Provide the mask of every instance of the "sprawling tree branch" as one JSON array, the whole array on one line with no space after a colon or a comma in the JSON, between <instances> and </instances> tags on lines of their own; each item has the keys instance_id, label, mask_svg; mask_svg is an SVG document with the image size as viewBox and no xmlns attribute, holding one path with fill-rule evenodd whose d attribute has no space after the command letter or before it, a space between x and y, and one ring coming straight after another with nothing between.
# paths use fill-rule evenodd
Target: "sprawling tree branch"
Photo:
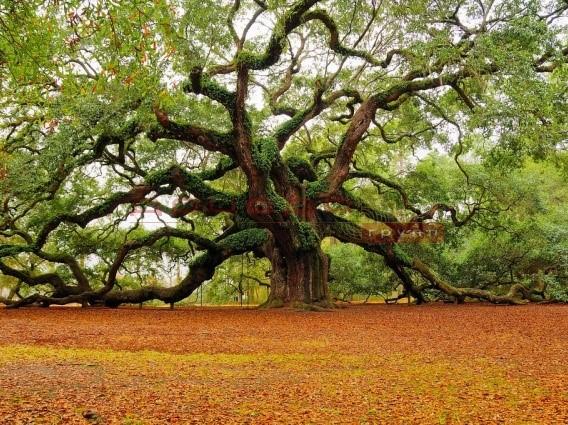
<instances>
[{"instance_id":1,"label":"sprawling tree branch","mask_svg":"<svg viewBox=\"0 0 568 425\"><path fill-rule=\"evenodd\" d=\"M192 14L172 14L171 26L156 22L148 13L148 29L140 40L95 17L94 34L105 29L122 48L109 50L102 37L92 37L93 52L85 50L86 39L74 40L58 2L44 6L47 12L31 7L28 14L51 20L52 29L60 22L62 43L34 41L47 51L33 63L15 48L1 58L0 68L10 61L0 101L0 156L10 166L0 171L0 272L28 287L33 295L23 298L18 291L6 301L12 305L82 303L116 305L159 299L166 302L180 301L213 275L215 268L232 255L251 251L268 257L272 266L269 305L326 304L329 262L320 245L326 235L379 254L417 302L425 301L426 290L462 300L470 298L513 304L540 297L533 289L514 284L504 296L483 289L454 287L420 260L408 255L396 239L386 240L357 222L359 214L393 229L404 225L378 201L364 199L347 190L346 180L354 179L395 190L404 208L412 213L411 226L446 213L457 228L471 222L486 200L483 193L477 202L448 200L433 195L430 209L413 203L403 183L383 176L371 162L388 148L407 149L401 140L426 135L436 143L446 121L458 131L458 148L451 152L469 187L470 179L458 158L468 150L465 136L489 129L483 118L497 102L517 104L522 84L534 77L548 102L548 89L564 88L560 66L566 63L568 53L562 33L551 24L565 14L564 6L538 17L530 7L515 5L496 11L477 2L469 12L463 6L434 5L417 16L414 9L376 3L356 5L344 20L345 5L330 5L329 10L314 9L319 0L268 3L233 0L219 12L218 22L207 23L219 33L207 38L208 24L187 25ZM172 287L146 285L126 290L120 285L131 280L123 278L149 251L187 261L188 275ZM150 232L143 231L143 214L123 233L127 213L150 206L178 221L180 228L166 226ZM161 100L171 92L170 102L185 95L204 106L193 116L170 116ZM550 130L562 135L563 115L548 104L533 131ZM498 137L516 136L514 143L526 145L523 125L510 129L509 114L519 113L513 106L493 133ZM262 35L246 40L254 24L267 25L265 14L276 20L259 52L255 52ZM401 132L390 136L381 124L386 115ZM263 105L253 98L255 84L266 92ZM95 271L81 265L91 254L98 257ZM354 162L355 155L365 157L369 170L360 170ZM214 129L217 120L226 120L227 132ZM195 231L205 227L218 236L209 238ZM149 104L157 122L145 124ZM351 222L329 211L348 210ZM241 34L237 34L240 16L248 16ZM29 183L16 175L33 169ZM223 116L207 118L219 110L211 103L220 104ZM94 241L76 242L92 231ZM429 115L440 116L438 124L430 124ZM180 93L174 93L175 81L182 81ZM202 251L189 259L196 245ZM539 73L555 73L541 79ZM31 29L22 25L24 36ZM561 94L553 99L561 105Z\"/></svg>"}]
</instances>

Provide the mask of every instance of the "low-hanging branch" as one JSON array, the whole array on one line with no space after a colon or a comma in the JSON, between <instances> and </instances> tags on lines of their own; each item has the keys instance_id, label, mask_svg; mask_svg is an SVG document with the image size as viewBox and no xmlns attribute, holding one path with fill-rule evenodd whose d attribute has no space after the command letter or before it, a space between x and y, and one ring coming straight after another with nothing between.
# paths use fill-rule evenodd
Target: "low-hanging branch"
<instances>
[{"instance_id":1,"label":"low-hanging branch","mask_svg":"<svg viewBox=\"0 0 568 425\"><path fill-rule=\"evenodd\" d=\"M193 232L179 229L164 227L148 234L144 238L130 240L123 244L109 270L106 283L98 290L83 291L82 288L64 285L60 276L54 273L45 274L34 277L30 276L24 272L9 268L0 261L0 270L4 273L34 285L51 284L56 290L52 296L36 294L15 301L9 300L3 300L7 305L13 308L34 304L48 305L52 304L61 305L77 302L81 303L88 302L92 304L102 303L108 306L117 306L123 303L139 303L154 299L159 299L165 302L171 303L182 300L188 296L206 280L212 276L216 267L231 256L258 249L269 240L269 233L259 229L250 229L231 234L224 238L214 242ZM149 247L162 239L171 237L190 241L205 249L203 253L197 255L189 265L189 273L175 286L166 288L149 286L138 289L114 291L117 281L117 275L128 255L133 251Z\"/></svg>"}]
</instances>

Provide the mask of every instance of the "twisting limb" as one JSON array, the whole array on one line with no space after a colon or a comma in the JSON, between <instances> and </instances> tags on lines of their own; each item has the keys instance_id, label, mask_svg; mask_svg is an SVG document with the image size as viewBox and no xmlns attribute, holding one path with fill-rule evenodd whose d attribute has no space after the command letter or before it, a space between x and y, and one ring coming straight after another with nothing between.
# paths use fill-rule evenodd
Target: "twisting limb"
<instances>
[{"instance_id":1,"label":"twisting limb","mask_svg":"<svg viewBox=\"0 0 568 425\"><path fill-rule=\"evenodd\" d=\"M406 192L402 186L395 182L377 174L367 171L356 170L358 171L351 171L349 174L348 179L355 178L365 178L370 180L384 185L398 192L403 203L404 208L408 210L413 212L418 215L423 214L418 208L414 206L410 203L409 198Z\"/></svg>"},{"instance_id":2,"label":"twisting limb","mask_svg":"<svg viewBox=\"0 0 568 425\"><path fill-rule=\"evenodd\" d=\"M351 161L358 144L363 137L369 126L379 105L374 98L369 98L362 103L355 113L347 130L343 137L342 143L339 148L332 167L326 178L326 185L324 194L330 194L336 192L347 178Z\"/></svg>"},{"instance_id":3,"label":"twisting limb","mask_svg":"<svg viewBox=\"0 0 568 425\"><path fill-rule=\"evenodd\" d=\"M162 138L174 139L187 142L201 146L208 150L223 153L231 157L235 156L233 144L234 136L230 133L220 133L202 128L198 126L176 123L169 118L166 112L155 108L155 114L161 127L152 130L149 134L149 139L156 140Z\"/></svg>"},{"instance_id":4,"label":"twisting limb","mask_svg":"<svg viewBox=\"0 0 568 425\"><path fill-rule=\"evenodd\" d=\"M201 94L223 105L233 120L236 113L236 94L223 87L211 78L209 74L204 73L202 67L194 67L191 71L189 81L184 84L183 87L184 91L188 93Z\"/></svg>"},{"instance_id":5,"label":"twisting limb","mask_svg":"<svg viewBox=\"0 0 568 425\"><path fill-rule=\"evenodd\" d=\"M462 220L457 217L457 211L455 208L442 203L434 204L434 205L428 210L420 213L414 218L411 220L417 222L422 221L433 218L436 212L441 211L450 213L450 217L455 227L459 227L463 226L473 219L475 215L480 209L480 205L475 205Z\"/></svg>"},{"instance_id":6,"label":"twisting limb","mask_svg":"<svg viewBox=\"0 0 568 425\"><path fill-rule=\"evenodd\" d=\"M268 241L269 235L266 231L258 229L245 230L230 235L216 242L212 241L192 232L166 227L153 232L140 239L128 241L121 249L111 267L105 285L97 291L80 292L62 291L51 296L36 294L21 299L17 301L3 300L9 307L15 308L27 305L40 303L44 305L57 304L55 305L87 301L92 304L101 302L108 306L115 307L123 303L138 303L154 299L158 299L168 303L175 302L187 297L206 280L212 277L216 267L229 257L259 248ZM189 274L177 285L169 288L157 287L147 287L131 290L112 291L116 284L116 276L126 257L131 251L150 246L165 237L175 237L190 240L204 247L206 251L196 256L189 266Z\"/></svg>"},{"instance_id":7,"label":"twisting limb","mask_svg":"<svg viewBox=\"0 0 568 425\"><path fill-rule=\"evenodd\" d=\"M197 256L190 264L190 270L186 277L176 286L169 288L148 287L135 290L111 292L104 297L105 305L116 306L123 303L138 303L154 299L159 299L168 303L180 301L188 296L206 280L211 278L217 266L231 256L257 249L269 240L269 235L266 231L258 229L250 229L232 234L217 242L214 250L210 250Z\"/></svg>"},{"instance_id":8,"label":"twisting limb","mask_svg":"<svg viewBox=\"0 0 568 425\"><path fill-rule=\"evenodd\" d=\"M274 134L278 144L279 149L282 149L290 137L294 134L309 121L317 116L323 111L333 105L339 99L343 97L353 98L353 102L358 103L362 100L359 93L353 90L341 90L331 93L328 97L323 98L324 87L317 87L314 96L313 102L307 109L297 112L292 118L281 125L276 129Z\"/></svg>"},{"instance_id":9,"label":"twisting limb","mask_svg":"<svg viewBox=\"0 0 568 425\"><path fill-rule=\"evenodd\" d=\"M227 16L227 25L229 29L229 31L233 39L233 40L237 46L240 44L240 38L237 34L234 27L233 22L234 18L240 7L240 0L234 0L233 5L230 10L229 14Z\"/></svg>"},{"instance_id":10,"label":"twisting limb","mask_svg":"<svg viewBox=\"0 0 568 425\"><path fill-rule=\"evenodd\" d=\"M386 132L383 126L373 117L373 123L379 130L380 136L383 141L389 144L395 144L406 138L416 138L421 134L436 129L440 124L433 125L429 125L421 129L414 132L406 132L399 134L395 136L389 136Z\"/></svg>"},{"instance_id":11,"label":"twisting limb","mask_svg":"<svg viewBox=\"0 0 568 425\"><path fill-rule=\"evenodd\" d=\"M276 23L276 27L271 36L266 49L263 54L254 54L246 51L242 51L237 58L239 64L253 70L260 70L265 69L275 64L279 59L283 51L285 44L285 40L288 34L289 34L302 23L302 15L320 0L302 0L294 3L283 17Z\"/></svg>"},{"instance_id":12,"label":"twisting limb","mask_svg":"<svg viewBox=\"0 0 568 425\"><path fill-rule=\"evenodd\" d=\"M337 149L333 148L329 149L318 152L315 152L311 153L310 158L310 163L311 163L313 167L317 167L320 162L326 159L330 159L334 158L337 154Z\"/></svg>"},{"instance_id":13,"label":"twisting limb","mask_svg":"<svg viewBox=\"0 0 568 425\"><path fill-rule=\"evenodd\" d=\"M376 243L372 235L365 229L352 222L327 211L318 211L320 222L320 231L323 235L332 236L345 243L352 243L360 246L367 251L375 253L383 257L386 265L390 268L401 281L405 290L411 294L419 303L423 303L425 299L420 288L414 282L411 277L404 268L404 265L397 257L400 251L396 245L392 245L381 243Z\"/></svg>"},{"instance_id":14,"label":"twisting limb","mask_svg":"<svg viewBox=\"0 0 568 425\"><path fill-rule=\"evenodd\" d=\"M250 29L254 24L258 18L263 12L267 10L267 5L266 5L261 2L256 2L260 6L253 15L252 17L246 25L244 29L240 39L237 45L237 51L241 51L243 47L246 40L247 35Z\"/></svg>"},{"instance_id":15,"label":"twisting limb","mask_svg":"<svg viewBox=\"0 0 568 425\"><path fill-rule=\"evenodd\" d=\"M34 254L45 260L50 262L55 263L65 264L71 271L77 283L79 290L83 291L87 291L91 289L91 286L88 278L76 258L70 255L61 253L51 253L43 251L39 251Z\"/></svg>"},{"instance_id":16,"label":"twisting limb","mask_svg":"<svg viewBox=\"0 0 568 425\"><path fill-rule=\"evenodd\" d=\"M26 284L31 287L42 285L49 285L53 287L56 294L76 293L81 290L78 287L66 285L62 278L56 273L47 273L36 275L34 275L26 271L15 269L0 261L0 272L5 275L13 277Z\"/></svg>"},{"instance_id":17,"label":"twisting limb","mask_svg":"<svg viewBox=\"0 0 568 425\"><path fill-rule=\"evenodd\" d=\"M371 65L384 67L385 62L379 61L368 52L347 47L341 44L338 30L336 24L326 11L320 9L305 13L302 17L303 24L304 23L314 20L320 21L328 30L330 34L329 45L330 49L341 55L361 58L366 61Z\"/></svg>"},{"instance_id":18,"label":"twisting limb","mask_svg":"<svg viewBox=\"0 0 568 425\"><path fill-rule=\"evenodd\" d=\"M429 267L419 259L410 257L397 245L377 244L366 230L329 212L319 211L322 227L320 231L326 235L335 237L342 241L356 244L371 252L376 252L384 257L388 266L405 282L405 275L408 276L406 272L398 273L405 268L414 270L430 283L431 287L457 299L461 303L467 298L486 300L493 303L510 304L526 304L530 298L538 294L534 291L519 284L513 285L507 295L496 295L489 291L475 288L462 288L453 286L443 279ZM416 286L413 291L419 291Z\"/></svg>"},{"instance_id":19,"label":"twisting limb","mask_svg":"<svg viewBox=\"0 0 568 425\"><path fill-rule=\"evenodd\" d=\"M326 179L326 186L324 194L330 194L339 189L347 177L352 158L359 143L368 129L378 108L388 109L390 105L404 98L410 94L439 87L454 85L463 80L475 76L495 73L499 69L494 65L490 64L475 72L467 68L463 68L455 72L442 74L436 77L427 78L397 83L388 89L375 94L364 101L355 113L345 134L331 170Z\"/></svg>"},{"instance_id":20,"label":"twisting limb","mask_svg":"<svg viewBox=\"0 0 568 425\"><path fill-rule=\"evenodd\" d=\"M321 197L317 200L322 203L338 203L360 213L373 220L381 223L390 224L398 222L398 219L393 215L384 211L380 211L373 207L363 200L343 189L331 195L325 197Z\"/></svg>"},{"instance_id":21,"label":"twisting limb","mask_svg":"<svg viewBox=\"0 0 568 425\"><path fill-rule=\"evenodd\" d=\"M410 220L413 222L419 222L432 219L438 211L449 212L453 224L457 227L463 226L469 222L481 208L479 204L474 205L474 206L462 220L458 218L456 208L442 203L435 204L426 211L422 211L418 208L410 204L408 195L402 186L375 173L364 171L351 171L348 178L367 178L375 182L382 184L395 190L399 193L405 209L411 211L416 215Z\"/></svg>"},{"instance_id":22,"label":"twisting limb","mask_svg":"<svg viewBox=\"0 0 568 425\"><path fill-rule=\"evenodd\" d=\"M151 246L159 240L166 237L174 237L187 240L197 244L197 245L210 251L214 251L218 249L218 245L208 239L201 236L196 233L189 231L167 227L164 227L151 233L145 237L140 239L131 240L125 243L119 251L109 270L107 279L105 284L100 290L96 291L96 296L100 296L106 294L115 286L117 275L127 256L133 251L146 247Z\"/></svg>"},{"instance_id":23,"label":"twisting limb","mask_svg":"<svg viewBox=\"0 0 568 425\"><path fill-rule=\"evenodd\" d=\"M437 289L446 294L456 298L458 302L462 302L467 298L486 300L498 304L527 304L533 295L532 291L519 284L512 285L508 293L504 295L497 295L485 290L474 288L460 288L451 285L442 278L419 259L414 258L412 262L411 268L416 271L429 282L430 282L433 288Z\"/></svg>"},{"instance_id":24,"label":"twisting limb","mask_svg":"<svg viewBox=\"0 0 568 425\"><path fill-rule=\"evenodd\" d=\"M180 187L203 201L214 202L215 207L230 211L234 209L236 198L212 188L203 182L199 176L189 173L177 166L173 166L168 169L147 175L145 184L136 186L127 192L118 192L108 198L102 203L88 209L82 213L78 214L63 213L56 216L46 222L39 232L33 244L23 245L0 244L0 258L26 252L36 252L43 247L51 233L62 223L69 223L84 227L92 221L113 212L120 204L141 204L146 196L153 192L171 195L176 187Z\"/></svg>"},{"instance_id":25,"label":"twisting limb","mask_svg":"<svg viewBox=\"0 0 568 425\"><path fill-rule=\"evenodd\" d=\"M300 44L295 53L290 46L290 51L291 59L280 85L272 92L263 84L256 81L254 83L263 89L267 93L269 105L274 115L287 115L292 117L298 113L298 109L288 106L278 105L278 100L292 87L293 75L300 71L301 63L301 56L304 51L306 39L301 33L297 33L300 39Z\"/></svg>"}]
</instances>

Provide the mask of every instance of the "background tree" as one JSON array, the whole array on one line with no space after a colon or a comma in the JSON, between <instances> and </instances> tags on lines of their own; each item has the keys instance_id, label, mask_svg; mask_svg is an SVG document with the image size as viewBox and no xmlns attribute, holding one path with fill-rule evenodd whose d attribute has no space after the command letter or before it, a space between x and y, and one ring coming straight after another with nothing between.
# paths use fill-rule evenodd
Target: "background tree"
<instances>
[{"instance_id":1,"label":"background tree","mask_svg":"<svg viewBox=\"0 0 568 425\"><path fill-rule=\"evenodd\" d=\"M347 244L332 244L326 250L330 257L330 270L329 275L330 291L333 297L342 301L351 301L356 295L361 296L364 302L368 301L372 296L388 300L400 282L386 266L381 258L374 254L370 253L355 245Z\"/></svg>"},{"instance_id":2,"label":"background tree","mask_svg":"<svg viewBox=\"0 0 568 425\"><path fill-rule=\"evenodd\" d=\"M269 305L307 304L328 306L328 260L321 248L321 240L329 235L380 255L417 301L424 301L423 288L432 288L461 301L468 297L515 304L535 296L533 288L515 284L501 296L476 287L455 287L393 240L387 243L360 225L366 220L396 229L399 221L423 222L448 217L459 227L490 210L494 202L483 182L469 172L469 163L482 162L500 169L521 165L526 157L562 159L566 135L566 1L557 1L317 1L212 1L170 0L158 2L49 1L1 2L0 39L2 155L0 272L26 284L30 294L8 304L104 303L110 306L156 299L171 303L185 298L213 275L216 268L233 255L252 252L271 261ZM461 176L460 203L452 205L443 199L458 199L441 189L434 204L421 203L403 184L403 169L416 153L439 147L450 153ZM185 259L186 276L173 286L144 284L127 290L120 282L171 255ZM149 230L128 222L127 217L138 208L152 207L177 220Z\"/></svg>"},{"instance_id":3,"label":"background tree","mask_svg":"<svg viewBox=\"0 0 568 425\"><path fill-rule=\"evenodd\" d=\"M453 227L448 226L444 246L415 245L409 248L417 255L435 265L438 271L459 287L474 287L505 294L512 285L519 284L526 286L536 285L535 289L548 297L565 299L566 283L566 234L567 228L564 216L568 203L567 193L565 189L566 174L553 163L546 161L535 162L528 160L521 167L506 172L479 164L471 165L470 169L484 185L492 200L492 204L487 211L473 218L467 226ZM422 160L406 178L406 185L413 188L422 199L430 202L438 196L439 189L444 188L445 196L458 196L450 202L459 203L459 172L454 169L451 159L437 155ZM440 178L430 177L433 166L443 172L437 174ZM431 296L440 295L433 292Z\"/></svg>"}]
</instances>

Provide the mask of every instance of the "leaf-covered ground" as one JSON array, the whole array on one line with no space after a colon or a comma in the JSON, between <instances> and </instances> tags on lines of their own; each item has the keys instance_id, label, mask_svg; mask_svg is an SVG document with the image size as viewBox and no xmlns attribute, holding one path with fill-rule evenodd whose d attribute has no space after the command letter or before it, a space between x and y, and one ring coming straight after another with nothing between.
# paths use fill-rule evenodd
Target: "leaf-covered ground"
<instances>
[{"instance_id":1,"label":"leaf-covered ground","mask_svg":"<svg viewBox=\"0 0 568 425\"><path fill-rule=\"evenodd\" d=\"M325 313L224 309L164 310L52 308L48 309L0 310L0 424L85 424L84 412L91 413L91 423L128 424L191 423L280 423L284 424L433 423L532 423L568 423L568 308L564 306L501 307L484 305L382 306L356 306Z\"/></svg>"}]
</instances>

